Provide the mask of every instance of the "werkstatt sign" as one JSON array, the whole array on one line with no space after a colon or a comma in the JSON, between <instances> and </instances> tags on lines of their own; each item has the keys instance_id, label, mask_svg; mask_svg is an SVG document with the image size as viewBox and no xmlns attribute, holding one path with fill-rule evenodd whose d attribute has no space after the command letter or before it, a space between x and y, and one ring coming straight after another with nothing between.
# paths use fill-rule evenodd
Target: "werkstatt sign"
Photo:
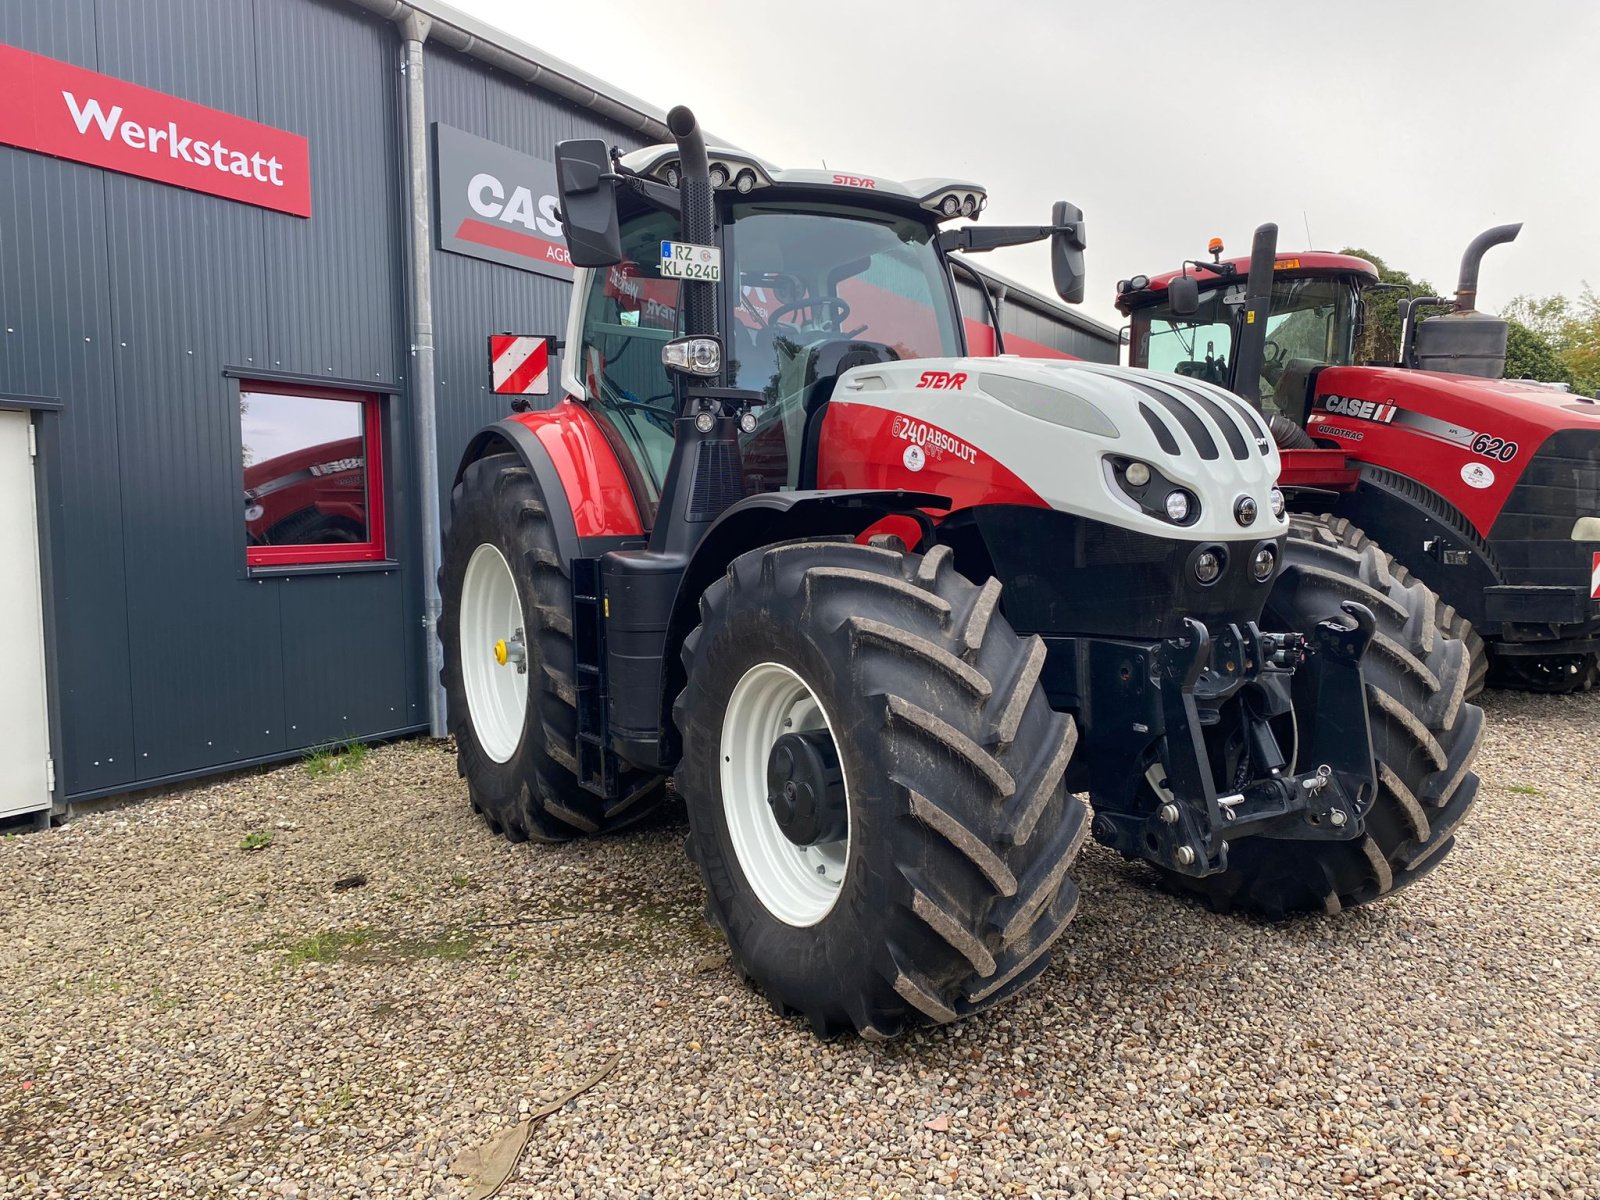
<instances>
[{"instance_id":1,"label":"werkstatt sign","mask_svg":"<svg viewBox=\"0 0 1600 1200\"><path fill-rule=\"evenodd\" d=\"M0 143L38 152L298 216L311 215L309 145L304 137L10 46L0 45Z\"/></svg>"},{"instance_id":2,"label":"werkstatt sign","mask_svg":"<svg viewBox=\"0 0 1600 1200\"><path fill-rule=\"evenodd\" d=\"M439 241L442 249L568 280L574 277L570 258L556 213L558 207L555 165L444 124L435 123L436 187L439 211Z\"/></svg>"}]
</instances>

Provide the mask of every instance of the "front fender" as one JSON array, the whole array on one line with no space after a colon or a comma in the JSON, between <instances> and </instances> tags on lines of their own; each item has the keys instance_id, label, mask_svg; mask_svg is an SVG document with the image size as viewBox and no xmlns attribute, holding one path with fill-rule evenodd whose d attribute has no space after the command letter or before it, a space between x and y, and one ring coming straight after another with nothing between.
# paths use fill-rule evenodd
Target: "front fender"
<instances>
[{"instance_id":1,"label":"front fender","mask_svg":"<svg viewBox=\"0 0 1600 1200\"><path fill-rule=\"evenodd\" d=\"M684 685L685 676L678 648L699 621L699 600L704 591L725 573L730 563L741 554L765 545L808 537L856 536L888 515L913 514L925 521L920 509L949 509L949 497L908 490L854 490L769 492L744 498L721 514L694 548L681 578L667 628L662 659L662 766L676 762L681 752L679 734L671 718L671 706Z\"/></svg>"},{"instance_id":2,"label":"front fender","mask_svg":"<svg viewBox=\"0 0 1600 1200\"><path fill-rule=\"evenodd\" d=\"M565 567L572 559L610 548L616 540L644 538L645 533L638 506L620 461L595 416L584 406L568 399L546 410L515 414L483 428L470 441L453 478L458 484L467 466L486 455L504 452L516 453L532 472L542 492ZM585 545L593 539L609 539L598 546Z\"/></svg>"}]
</instances>

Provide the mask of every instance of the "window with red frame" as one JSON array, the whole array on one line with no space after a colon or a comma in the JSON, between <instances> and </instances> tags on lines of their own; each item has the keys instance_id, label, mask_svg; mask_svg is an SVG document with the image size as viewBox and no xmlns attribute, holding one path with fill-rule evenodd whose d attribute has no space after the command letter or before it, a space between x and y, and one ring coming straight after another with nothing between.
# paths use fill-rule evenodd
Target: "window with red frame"
<instances>
[{"instance_id":1,"label":"window with red frame","mask_svg":"<svg viewBox=\"0 0 1600 1200\"><path fill-rule=\"evenodd\" d=\"M381 401L374 394L245 381L239 389L247 560L251 567L371 561L386 559L382 474Z\"/></svg>"}]
</instances>

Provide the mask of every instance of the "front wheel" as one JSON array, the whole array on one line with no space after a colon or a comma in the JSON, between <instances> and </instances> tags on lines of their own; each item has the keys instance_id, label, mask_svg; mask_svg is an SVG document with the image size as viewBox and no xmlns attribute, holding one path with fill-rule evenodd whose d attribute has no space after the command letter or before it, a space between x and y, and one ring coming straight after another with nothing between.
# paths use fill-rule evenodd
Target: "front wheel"
<instances>
[{"instance_id":1,"label":"front wheel","mask_svg":"<svg viewBox=\"0 0 1600 1200\"><path fill-rule=\"evenodd\" d=\"M606 801L584 789L577 781L575 683L571 589L540 489L530 469L515 454L496 454L469 464L453 492L451 525L439 574L442 609L439 630L444 657L441 675L457 749L458 771L467 781L473 805L493 831L515 841L557 842L623 827L645 815L662 793L657 778L637 772L623 773L620 796Z\"/></svg>"},{"instance_id":2,"label":"front wheel","mask_svg":"<svg viewBox=\"0 0 1600 1200\"><path fill-rule=\"evenodd\" d=\"M1201 893L1218 909L1237 909L1272 917L1299 912L1334 912L1381 898L1419 879L1441 861L1454 845L1454 834L1475 799L1479 779L1470 769L1481 739L1482 709L1465 701L1471 662L1464 642L1445 631L1437 597L1343 519L1293 515L1282 570L1269 598L1263 624L1277 630L1307 631L1322 620L1338 616L1343 600L1362 603L1376 615L1377 631L1362 663L1379 790L1366 819L1365 835L1351 841L1304 841L1251 837L1233 842L1226 872L1199 879L1164 872L1173 886Z\"/></svg>"},{"instance_id":3,"label":"front wheel","mask_svg":"<svg viewBox=\"0 0 1600 1200\"><path fill-rule=\"evenodd\" d=\"M708 912L728 939L734 963L782 1011L801 1012L820 1035L853 1029L870 1038L893 1036L912 1024L952 1021L1012 995L1045 969L1050 946L1074 914L1078 891L1066 872L1086 832L1084 807L1063 785L1076 731L1069 719L1051 710L1038 682L1046 650L1039 638L1020 639L998 613L999 584L977 587L956 573L943 546L922 557L843 541L778 545L741 556L701 600L702 624L684 643L687 684L674 709L685 745L675 784L689 809L691 850L708 888Z\"/></svg>"}]
</instances>

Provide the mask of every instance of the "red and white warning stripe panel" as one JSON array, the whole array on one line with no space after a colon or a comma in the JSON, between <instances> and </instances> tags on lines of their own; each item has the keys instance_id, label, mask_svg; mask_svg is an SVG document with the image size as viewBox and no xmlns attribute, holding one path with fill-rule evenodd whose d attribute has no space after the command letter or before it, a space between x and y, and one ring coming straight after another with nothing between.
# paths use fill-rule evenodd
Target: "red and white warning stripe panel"
<instances>
[{"instance_id":1,"label":"red and white warning stripe panel","mask_svg":"<svg viewBox=\"0 0 1600 1200\"><path fill-rule=\"evenodd\" d=\"M1593 556L1591 580L1591 598L1600 600L1600 552L1595 552Z\"/></svg>"},{"instance_id":2,"label":"red and white warning stripe panel","mask_svg":"<svg viewBox=\"0 0 1600 1200\"><path fill-rule=\"evenodd\" d=\"M497 394L516 395L545 395L549 393L549 339L540 336L505 334L494 334L489 336L489 350L493 391Z\"/></svg>"}]
</instances>

